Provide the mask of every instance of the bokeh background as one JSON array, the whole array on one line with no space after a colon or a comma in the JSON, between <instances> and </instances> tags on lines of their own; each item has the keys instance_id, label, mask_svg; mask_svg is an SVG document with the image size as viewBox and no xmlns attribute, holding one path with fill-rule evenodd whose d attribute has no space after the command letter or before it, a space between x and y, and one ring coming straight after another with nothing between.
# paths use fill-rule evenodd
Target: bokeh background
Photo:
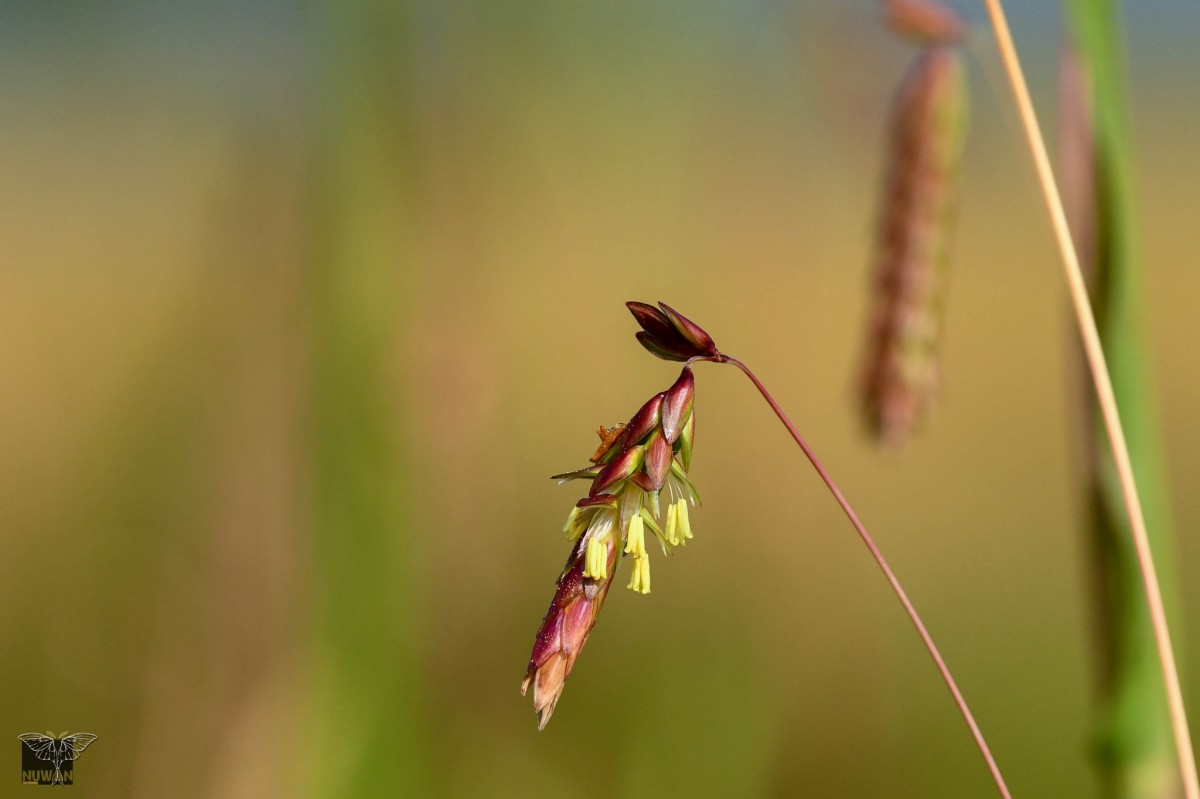
<instances>
[{"instance_id":1,"label":"bokeh background","mask_svg":"<svg viewBox=\"0 0 1200 799\"><path fill-rule=\"evenodd\" d=\"M652 596L615 590L545 733L516 689L567 547L558 529L579 491L545 479L587 459L597 426L622 420L676 374L637 347L624 299L666 300L706 325L724 349L749 361L792 413L888 553L958 677L1017 794L1084 798L1097 792L1088 758L1094 684L1073 339L1055 248L980 7L956 4L978 27L970 49L973 108L955 240L940 412L902 457L880 455L861 434L851 388L862 339L888 100L915 51L886 32L873 2L276 2L6 2L0 14L0 734L9 737L0 794L19 793L17 733L84 729L100 736L78 765L76 793L89 797L562 796L990 797L993 789L955 709L897 604L837 508L746 382L731 369L699 368L696 539L679 557L655 558ZM1178 531L1176 613L1188 697L1198 709L1197 588L1200 450L1200 290L1199 7L1180 1L1128 5L1128 24L1148 325ZM1053 136L1061 27L1053 3L1010 4L1038 104Z\"/></svg>"}]
</instances>

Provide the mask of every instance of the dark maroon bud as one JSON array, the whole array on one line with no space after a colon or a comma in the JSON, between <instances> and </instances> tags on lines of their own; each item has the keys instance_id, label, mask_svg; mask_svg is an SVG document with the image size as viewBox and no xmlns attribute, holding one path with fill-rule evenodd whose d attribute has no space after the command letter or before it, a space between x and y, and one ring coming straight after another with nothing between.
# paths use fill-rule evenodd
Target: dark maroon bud
<instances>
[{"instance_id":1,"label":"dark maroon bud","mask_svg":"<svg viewBox=\"0 0 1200 799\"><path fill-rule=\"evenodd\" d=\"M621 448L625 449L640 442L660 425L661 411L665 394L661 391L645 403L630 420L622 432L619 444Z\"/></svg>"},{"instance_id":2,"label":"dark maroon bud","mask_svg":"<svg viewBox=\"0 0 1200 799\"><path fill-rule=\"evenodd\" d=\"M641 467L643 456L643 447L635 446L628 449L603 468L594 481L588 496L596 496L602 493L617 483L630 477Z\"/></svg>"},{"instance_id":3,"label":"dark maroon bud","mask_svg":"<svg viewBox=\"0 0 1200 799\"><path fill-rule=\"evenodd\" d=\"M645 490L656 491L661 489L670 470L673 454L672 444L664 436L661 432L656 431L647 445L645 455L644 472L639 474L647 477L651 487L647 489L640 484Z\"/></svg>"},{"instance_id":4,"label":"dark maroon bud","mask_svg":"<svg viewBox=\"0 0 1200 799\"><path fill-rule=\"evenodd\" d=\"M697 349L699 355L712 356L718 354L715 343L707 332L683 315L664 303L660 302L659 306L670 320L674 327L684 339Z\"/></svg>"},{"instance_id":5,"label":"dark maroon bud","mask_svg":"<svg viewBox=\"0 0 1200 799\"><path fill-rule=\"evenodd\" d=\"M663 433L670 444L674 444L682 432L683 424L692 410L694 393L694 377L691 369L685 367L678 379L665 394L661 413Z\"/></svg>"},{"instance_id":6,"label":"dark maroon bud","mask_svg":"<svg viewBox=\"0 0 1200 799\"><path fill-rule=\"evenodd\" d=\"M647 332L639 331L636 335L637 340L641 343L644 348L657 357L670 361L685 361L698 354L687 344L681 340L677 346L669 347L665 346Z\"/></svg>"},{"instance_id":7,"label":"dark maroon bud","mask_svg":"<svg viewBox=\"0 0 1200 799\"><path fill-rule=\"evenodd\" d=\"M682 336L675 328L666 314L649 304L632 301L625 303L638 323L651 338L667 346L683 346L685 342Z\"/></svg>"}]
</instances>

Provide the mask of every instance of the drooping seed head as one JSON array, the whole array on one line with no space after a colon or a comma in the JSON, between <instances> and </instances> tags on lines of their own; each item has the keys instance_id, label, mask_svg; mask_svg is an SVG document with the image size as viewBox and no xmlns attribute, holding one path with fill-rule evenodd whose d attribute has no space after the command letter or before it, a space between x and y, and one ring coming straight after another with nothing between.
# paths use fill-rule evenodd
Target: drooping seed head
<instances>
[{"instance_id":1,"label":"drooping seed head","mask_svg":"<svg viewBox=\"0 0 1200 799\"><path fill-rule=\"evenodd\" d=\"M548 723L577 657L588 638L614 578L621 556L628 555L633 559L628 587L639 594L648 594L651 588L649 557L644 538L650 533L657 538L664 552L684 544L692 537L686 506L700 500L687 474L694 426L694 379L687 367L670 390L651 397L617 435L611 433L618 428L601 428L601 439L606 439L596 465L555 476L562 482L577 479L592 479L590 494L576 503L562 528L573 547L556 585L556 592L537 634L521 689L523 696L531 686L540 729ZM671 399L670 424L679 428L674 441L668 440L664 416L668 395Z\"/></svg>"}]
</instances>

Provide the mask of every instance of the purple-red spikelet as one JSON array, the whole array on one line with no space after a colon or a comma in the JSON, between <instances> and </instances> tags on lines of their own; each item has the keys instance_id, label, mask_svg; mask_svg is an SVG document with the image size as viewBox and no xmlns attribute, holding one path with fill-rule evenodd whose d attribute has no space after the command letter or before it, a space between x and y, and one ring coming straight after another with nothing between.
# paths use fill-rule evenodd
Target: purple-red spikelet
<instances>
[{"instance_id":1,"label":"purple-red spikelet","mask_svg":"<svg viewBox=\"0 0 1200 799\"><path fill-rule=\"evenodd\" d=\"M692 409L692 399L694 395L694 377L691 369L685 368L676 382L664 395L661 415L663 432L668 442L672 444L677 440L682 431L683 422L690 416Z\"/></svg>"},{"instance_id":2,"label":"purple-red spikelet","mask_svg":"<svg viewBox=\"0 0 1200 799\"><path fill-rule=\"evenodd\" d=\"M636 334L638 341L653 354L666 360L686 361L694 357L711 357L719 354L712 337L698 325L661 301L658 308L641 302L631 301L625 304L643 330Z\"/></svg>"},{"instance_id":3,"label":"purple-red spikelet","mask_svg":"<svg viewBox=\"0 0 1200 799\"><path fill-rule=\"evenodd\" d=\"M558 579L555 595L538 631L521 690L523 697L532 684L534 707L539 717L538 726L542 730L550 719L577 657L586 642L610 588L619 554L615 540L607 543L607 578L594 579L583 576L584 567L585 540L581 537L574 547L563 571Z\"/></svg>"}]
</instances>

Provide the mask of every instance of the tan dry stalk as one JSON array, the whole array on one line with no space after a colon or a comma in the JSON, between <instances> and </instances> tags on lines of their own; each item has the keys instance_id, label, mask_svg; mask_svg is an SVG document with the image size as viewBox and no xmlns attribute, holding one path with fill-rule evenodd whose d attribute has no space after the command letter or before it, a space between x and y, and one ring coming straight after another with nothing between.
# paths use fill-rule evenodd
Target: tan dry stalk
<instances>
[{"instance_id":1,"label":"tan dry stalk","mask_svg":"<svg viewBox=\"0 0 1200 799\"><path fill-rule=\"evenodd\" d=\"M890 127L889 175L882 209L873 289L874 305L860 382L860 394L867 425L873 435L888 445L900 446L931 406L939 385L938 347L943 317L944 266L964 130L966 97L962 57L954 47L936 46L927 48L911 68L897 96Z\"/></svg>"},{"instance_id":2,"label":"tan dry stalk","mask_svg":"<svg viewBox=\"0 0 1200 799\"><path fill-rule=\"evenodd\" d=\"M998 45L1023 125L1053 226L1070 292L1129 518L1133 540L1148 604L1170 709L1179 766L1187 799L1200 799L1200 788L1178 673L1156 570L1148 541L1145 522L1110 376L1081 269L1040 129L1003 9L999 0L984 0L993 25Z\"/></svg>"}]
</instances>

